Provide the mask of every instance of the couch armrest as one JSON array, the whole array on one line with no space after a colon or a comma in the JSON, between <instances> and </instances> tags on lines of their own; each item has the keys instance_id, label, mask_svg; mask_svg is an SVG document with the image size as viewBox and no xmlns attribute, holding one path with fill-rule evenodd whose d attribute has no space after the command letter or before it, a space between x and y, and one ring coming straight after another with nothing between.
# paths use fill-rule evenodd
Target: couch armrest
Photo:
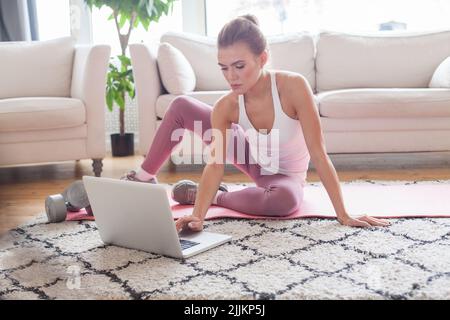
<instances>
[{"instance_id":1,"label":"couch armrest","mask_svg":"<svg viewBox=\"0 0 450 320\"><path fill-rule=\"evenodd\" d=\"M156 104L157 99L163 92L163 88L159 74L157 62L157 53L159 42L153 45L135 44L130 44L130 51L136 90L136 94L139 118L139 150L140 154L145 155L148 150L156 132L157 127Z\"/></svg>"},{"instance_id":2,"label":"couch armrest","mask_svg":"<svg viewBox=\"0 0 450 320\"><path fill-rule=\"evenodd\" d=\"M105 135L106 87L106 77L110 54L110 47L107 45L95 45L91 46L77 46L75 50L75 54L72 78L71 93L71 97L82 100L86 108L86 118L88 134L87 139L87 155L91 158L103 158L106 153Z\"/></svg>"},{"instance_id":3,"label":"couch armrest","mask_svg":"<svg viewBox=\"0 0 450 320\"><path fill-rule=\"evenodd\" d=\"M450 56L443 60L439 65L434 72L434 73L431 80L430 79L429 87L432 88L449 88L450 90Z\"/></svg>"}]
</instances>

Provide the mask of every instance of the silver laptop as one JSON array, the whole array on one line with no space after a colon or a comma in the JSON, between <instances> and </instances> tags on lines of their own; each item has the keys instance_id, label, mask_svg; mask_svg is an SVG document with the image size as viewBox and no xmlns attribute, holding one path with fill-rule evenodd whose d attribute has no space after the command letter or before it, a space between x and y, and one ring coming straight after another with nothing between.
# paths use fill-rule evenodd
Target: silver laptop
<instances>
[{"instance_id":1,"label":"silver laptop","mask_svg":"<svg viewBox=\"0 0 450 320\"><path fill-rule=\"evenodd\" d=\"M177 232L168 199L166 188L162 185L88 176L83 176L83 180L102 241L107 244L146 251L176 258L187 258L217 246L231 240L231 236L202 231L198 232L187 231Z\"/></svg>"}]
</instances>

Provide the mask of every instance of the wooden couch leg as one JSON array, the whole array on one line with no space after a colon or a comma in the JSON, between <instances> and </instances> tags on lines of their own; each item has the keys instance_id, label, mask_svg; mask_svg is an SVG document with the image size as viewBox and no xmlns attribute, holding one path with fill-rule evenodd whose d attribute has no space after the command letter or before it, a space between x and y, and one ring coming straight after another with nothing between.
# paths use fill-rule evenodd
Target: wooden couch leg
<instances>
[{"instance_id":1,"label":"wooden couch leg","mask_svg":"<svg viewBox=\"0 0 450 320\"><path fill-rule=\"evenodd\" d=\"M93 160L92 167L93 165L93 170L96 177L100 177L101 175L103 165L102 160L104 159L91 159Z\"/></svg>"},{"instance_id":2,"label":"wooden couch leg","mask_svg":"<svg viewBox=\"0 0 450 320\"><path fill-rule=\"evenodd\" d=\"M168 168L169 172L176 172L176 168L177 168L176 166L170 157L169 156L168 164Z\"/></svg>"}]
</instances>

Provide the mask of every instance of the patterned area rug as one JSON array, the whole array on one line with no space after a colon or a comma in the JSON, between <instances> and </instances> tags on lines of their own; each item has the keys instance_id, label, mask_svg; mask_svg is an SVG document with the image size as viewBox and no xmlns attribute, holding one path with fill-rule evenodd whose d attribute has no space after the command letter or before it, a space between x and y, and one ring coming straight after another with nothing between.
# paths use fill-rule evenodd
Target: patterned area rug
<instances>
[{"instance_id":1,"label":"patterned area rug","mask_svg":"<svg viewBox=\"0 0 450 320\"><path fill-rule=\"evenodd\" d=\"M102 245L94 222L87 221L47 224L44 213L28 223L11 231L0 239L0 299L450 299L450 218L415 218L391 219L392 225L387 228L360 229L341 226L335 219L253 220L222 219L205 222L205 230L231 234L234 241L183 261L144 252ZM450 183L442 180L422 182L353 181L360 184Z\"/></svg>"}]
</instances>

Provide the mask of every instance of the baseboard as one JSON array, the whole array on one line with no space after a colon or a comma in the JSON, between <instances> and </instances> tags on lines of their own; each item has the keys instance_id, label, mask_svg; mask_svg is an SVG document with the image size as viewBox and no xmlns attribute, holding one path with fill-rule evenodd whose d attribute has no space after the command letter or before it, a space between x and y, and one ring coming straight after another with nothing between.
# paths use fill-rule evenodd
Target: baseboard
<instances>
[{"instance_id":1,"label":"baseboard","mask_svg":"<svg viewBox=\"0 0 450 320\"><path fill-rule=\"evenodd\" d=\"M397 169L409 169L432 168L450 168L450 150L443 152L412 152L390 153L363 153L341 154L328 154L336 170L358 170ZM206 164L179 164L174 166L176 171L185 172L201 172ZM241 172L231 164L226 164L225 169L228 172ZM171 165L168 160L161 169L169 169ZM314 164L311 160L309 168L315 170Z\"/></svg>"},{"instance_id":2,"label":"baseboard","mask_svg":"<svg viewBox=\"0 0 450 320\"><path fill-rule=\"evenodd\" d=\"M330 159L337 170L345 170L349 169L354 170L381 169L408 169L431 168L450 168L450 151L445 151L443 152L409 152L387 153L335 154L329 154ZM312 162L309 167L315 167Z\"/></svg>"}]
</instances>

